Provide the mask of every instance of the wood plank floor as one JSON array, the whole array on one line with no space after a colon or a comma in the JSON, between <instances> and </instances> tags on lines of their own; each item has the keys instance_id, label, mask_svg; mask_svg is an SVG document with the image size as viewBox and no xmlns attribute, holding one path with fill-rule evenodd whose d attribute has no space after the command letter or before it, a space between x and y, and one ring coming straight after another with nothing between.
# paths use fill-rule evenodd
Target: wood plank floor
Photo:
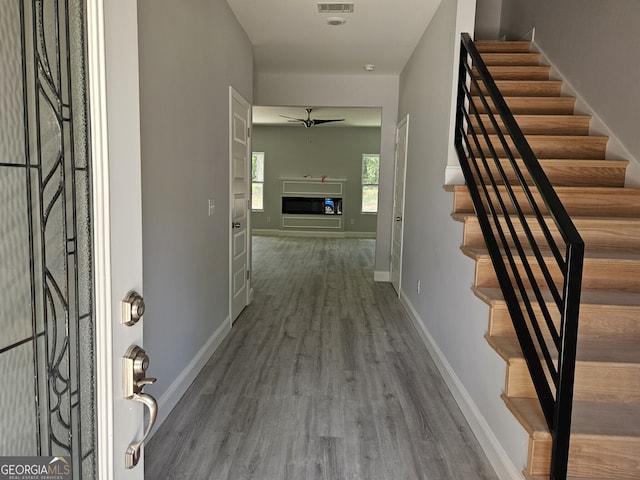
<instances>
[{"instance_id":1,"label":"wood plank floor","mask_svg":"<svg viewBox=\"0 0 640 480\"><path fill-rule=\"evenodd\" d=\"M146 448L146 480L167 479L263 480L284 479L438 480L443 479L468 480L497 478L389 284L373 282L374 240L254 237L253 251L254 301L235 322L233 329Z\"/></svg>"}]
</instances>

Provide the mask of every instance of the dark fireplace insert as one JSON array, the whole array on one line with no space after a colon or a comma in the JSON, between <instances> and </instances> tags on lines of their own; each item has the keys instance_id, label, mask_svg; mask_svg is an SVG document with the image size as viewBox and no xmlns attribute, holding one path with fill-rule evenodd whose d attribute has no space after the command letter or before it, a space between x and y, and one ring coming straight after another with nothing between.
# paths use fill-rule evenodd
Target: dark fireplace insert
<instances>
[{"instance_id":1,"label":"dark fireplace insert","mask_svg":"<svg viewBox=\"0 0 640 480\"><path fill-rule=\"evenodd\" d=\"M282 197L282 214L289 214L335 215L342 215L342 198L320 197Z\"/></svg>"}]
</instances>

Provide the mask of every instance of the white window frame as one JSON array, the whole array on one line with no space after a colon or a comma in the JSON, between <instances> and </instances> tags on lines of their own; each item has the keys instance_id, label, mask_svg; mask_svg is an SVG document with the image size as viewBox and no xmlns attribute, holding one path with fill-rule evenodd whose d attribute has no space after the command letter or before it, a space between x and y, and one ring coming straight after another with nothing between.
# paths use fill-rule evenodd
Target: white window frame
<instances>
[{"instance_id":1,"label":"white window frame","mask_svg":"<svg viewBox=\"0 0 640 480\"><path fill-rule=\"evenodd\" d=\"M375 186L377 190L376 198L379 199L379 177L380 157L380 153L362 153L361 166L361 214L378 214L378 202L376 202L376 206L374 211L369 210L365 211L365 197L364 192L366 187L371 187ZM378 157L378 183L364 183L364 163L366 157L373 157Z\"/></svg>"},{"instance_id":2,"label":"white window frame","mask_svg":"<svg viewBox=\"0 0 640 480\"><path fill-rule=\"evenodd\" d=\"M251 211L255 211L260 212L264 211L264 178L265 156L265 152L252 152L252 161L251 184ZM262 179L254 181L253 168L253 157L256 156L261 157L262 167ZM254 184L262 184L262 208L254 208Z\"/></svg>"}]
</instances>

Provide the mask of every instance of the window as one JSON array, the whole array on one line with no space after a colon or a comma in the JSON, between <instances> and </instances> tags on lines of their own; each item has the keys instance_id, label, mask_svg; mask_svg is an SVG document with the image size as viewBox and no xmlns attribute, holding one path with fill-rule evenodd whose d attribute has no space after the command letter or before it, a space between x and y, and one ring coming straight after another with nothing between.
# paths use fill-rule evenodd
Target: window
<instances>
[{"instance_id":1,"label":"window","mask_svg":"<svg viewBox=\"0 0 640 480\"><path fill-rule=\"evenodd\" d=\"M264 159L265 155L264 152L252 152L252 181L251 204L251 209L255 211L260 211L264 210Z\"/></svg>"},{"instance_id":2,"label":"window","mask_svg":"<svg viewBox=\"0 0 640 480\"><path fill-rule=\"evenodd\" d=\"M362 213L377 213L378 207L379 164L380 154L362 154Z\"/></svg>"}]
</instances>

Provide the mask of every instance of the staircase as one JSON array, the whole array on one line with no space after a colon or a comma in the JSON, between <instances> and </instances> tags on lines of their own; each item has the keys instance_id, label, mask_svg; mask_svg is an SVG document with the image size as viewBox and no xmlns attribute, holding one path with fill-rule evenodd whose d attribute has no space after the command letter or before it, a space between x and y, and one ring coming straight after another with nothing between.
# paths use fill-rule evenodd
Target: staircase
<instances>
[{"instance_id":1,"label":"staircase","mask_svg":"<svg viewBox=\"0 0 640 480\"><path fill-rule=\"evenodd\" d=\"M573 114L575 99L561 96L561 82L549 80L550 67L539 64L540 54L530 52L532 46L527 42L475 42L477 47L527 139L585 242L585 251L568 475L570 480L587 480L640 479L640 190L623 188L627 161L605 159L607 137L589 136L589 116ZM485 245L467 188L463 185L446 188L454 192L453 219L464 223L462 252L477 262L473 292L489 306L489 324L485 339L506 362L506 383L502 399L529 435L528 463L523 473L527 480L549 480L551 439Z\"/></svg>"}]
</instances>

